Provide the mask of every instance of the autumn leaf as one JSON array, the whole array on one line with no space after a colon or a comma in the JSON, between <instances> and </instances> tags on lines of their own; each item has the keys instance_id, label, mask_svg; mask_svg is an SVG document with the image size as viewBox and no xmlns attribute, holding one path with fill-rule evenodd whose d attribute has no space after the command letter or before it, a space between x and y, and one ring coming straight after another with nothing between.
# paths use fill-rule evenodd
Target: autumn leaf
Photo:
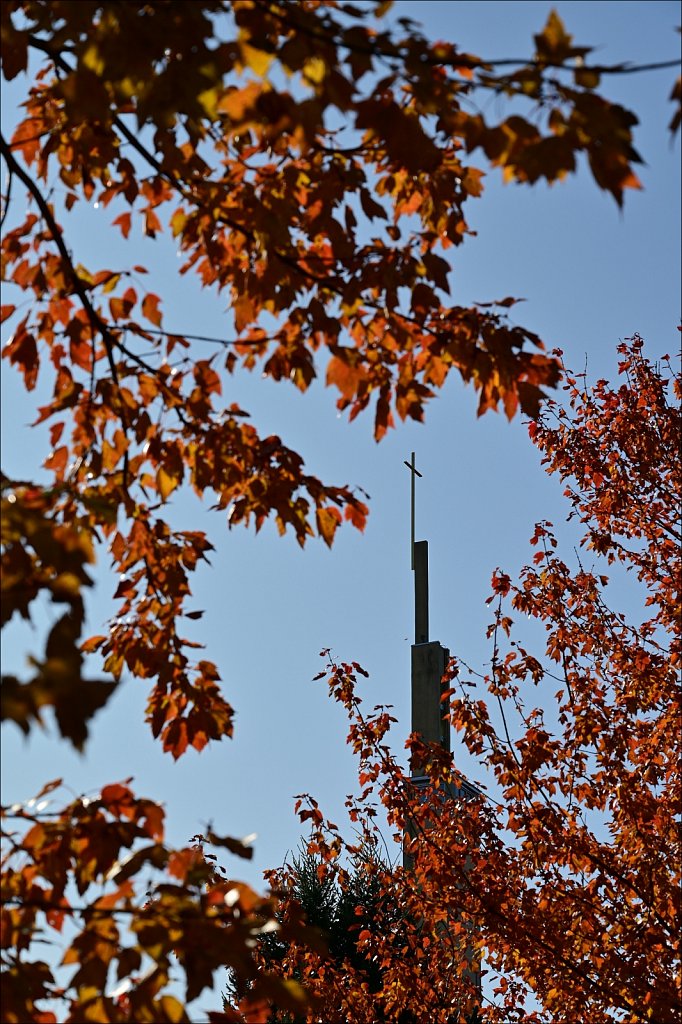
<instances>
[{"instance_id":1,"label":"autumn leaf","mask_svg":"<svg viewBox=\"0 0 682 1024\"><path fill-rule=\"evenodd\" d=\"M156 472L156 482L159 493L164 501L168 498L172 491L176 489L179 484L179 478L168 473L161 465Z\"/></svg>"},{"instance_id":2,"label":"autumn leaf","mask_svg":"<svg viewBox=\"0 0 682 1024\"><path fill-rule=\"evenodd\" d=\"M236 330L240 333L254 320L255 307L248 295L240 295L235 301L232 306L234 313Z\"/></svg>"},{"instance_id":3,"label":"autumn leaf","mask_svg":"<svg viewBox=\"0 0 682 1024\"><path fill-rule=\"evenodd\" d=\"M131 226L131 214L128 212L124 212L114 219L111 226L117 226L119 227L124 238L128 238Z\"/></svg>"},{"instance_id":4,"label":"autumn leaf","mask_svg":"<svg viewBox=\"0 0 682 1024\"><path fill-rule=\"evenodd\" d=\"M364 376L362 369L357 364L357 354L353 352L344 352L342 357L338 355L333 355L327 366L326 377L326 382L328 386L332 385L338 388L344 400L349 401L354 397Z\"/></svg>"},{"instance_id":5,"label":"autumn leaf","mask_svg":"<svg viewBox=\"0 0 682 1024\"><path fill-rule=\"evenodd\" d=\"M158 307L160 300L159 296L154 294L148 293L142 301L142 313L147 319L157 327L161 325L162 321L162 315Z\"/></svg>"}]
</instances>

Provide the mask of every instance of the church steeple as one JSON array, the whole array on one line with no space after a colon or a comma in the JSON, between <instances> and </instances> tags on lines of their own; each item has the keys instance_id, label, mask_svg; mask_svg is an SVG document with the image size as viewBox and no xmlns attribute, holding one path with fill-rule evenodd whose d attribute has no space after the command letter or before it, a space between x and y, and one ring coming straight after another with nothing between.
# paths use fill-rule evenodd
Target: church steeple
<instances>
[{"instance_id":1,"label":"church steeple","mask_svg":"<svg viewBox=\"0 0 682 1024\"><path fill-rule=\"evenodd\" d=\"M446 703L442 701L444 687L442 680L449 661L450 652L438 642L429 640L428 547L428 541L415 541L415 489L416 477L423 477L416 469L414 451L409 462L405 462L411 472L411 564L414 575L415 615L415 636L411 651L411 732L419 734L424 741L438 744L450 754L450 726ZM470 979L477 993L477 1001L480 1005L481 983L480 964L472 945L465 939L466 974ZM470 800L478 792L465 779L455 785L449 782L435 784L445 797L456 800ZM419 790L432 785L421 766L413 754L411 763L412 783ZM410 871L414 869L414 862L406 844L403 854L403 866ZM467 1024L476 1024L479 1012L475 1007L464 1019ZM405 836L412 839L416 836L413 827L408 823Z\"/></svg>"},{"instance_id":2,"label":"church steeple","mask_svg":"<svg viewBox=\"0 0 682 1024\"><path fill-rule=\"evenodd\" d=\"M411 653L411 731L419 733L424 741L440 744L446 751L450 752L450 727L446 715L446 709L441 702L443 687L441 680L449 660L449 652L438 641L429 641L428 551L428 541L415 541L415 478L423 476L415 467L415 453L413 452L409 463L405 462L411 473L411 563L414 574L415 614L415 635ZM423 772L418 764L413 763L413 776L420 776Z\"/></svg>"},{"instance_id":3,"label":"church steeple","mask_svg":"<svg viewBox=\"0 0 682 1024\"><path fill-rule=\"evenodd\" d=\"M427 643L429 630L428 589L428 542L424 541L416 542L415 537L415 491L416 477L422 478L422 474L415 467L415 452L411 452L411 462L403 462L411 472L411 536L410 540L411 566L414 573L415 605L415 644Z\"/></svg>"}]
</instances>

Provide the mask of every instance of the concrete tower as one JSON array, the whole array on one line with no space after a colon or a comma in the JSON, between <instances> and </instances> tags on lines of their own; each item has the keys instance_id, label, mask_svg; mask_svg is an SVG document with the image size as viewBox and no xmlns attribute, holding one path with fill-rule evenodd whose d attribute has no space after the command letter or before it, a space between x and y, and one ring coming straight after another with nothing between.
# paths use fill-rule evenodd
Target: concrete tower
<instances>
[{"instance_id":1,"label":"concrete tower","mask_svg":"<svg viewBox=\"0 0 682 1024\"><path fill-rule=\"evenodd\" d=\"M450 752L450 724L446 717L446 708L441 700L444 687L441 681L449 660L449 651L438 641L429 640L428 575L428 541L419 541L414 544L415 624L415 638L411 650L411 731L419 733L424 741L438 743L445 751ZM413 774L420 774L418 768Z\"/></svg>"},{"instance_id":2,"label":"concrete tower","mask_svg":"<svg viewBox=\"0 0 682 1024\"><path fill-rule=\"evenodd\" d=\"M430 641L429 633L428 541L415 542L415 481L417 476L422 477L415 467L415 455L413 451L410 463L405 462L411 472L411 562L414 575L415 615L415 627L414 642L411 649L411 731L419 733L424 741L440 744L446 751L450 751L450 725L445 716L447 708L441 703L443 688L441 681L449 660L449 651L438 641ZM422 773L418 765L413 764L413 777L419 777Z\"/></svg>"},{"instance_id":3,"label":"concrete tower","mask_svg":"<svg viewBox=\"0 0 682 1024\"><path fill-rule=\"evenodd\" d=\"M438 641L429 641L428 546L428 541L415 542L415 480L422 475L416 469L414 452L410 462L405 462L411 472L411 562L414 575L415 609L415 636L411 651L411 731L420 734L424 741L439 744L446 752L450 753L450 727L446 703L442 701L444 687L442 681L450 656L449 651ZM459 786L447 785L443 788L445 799L465 800L473 798L478 791L465 780ZM471 966L466 973L479 994L477 998L480 1002L481 982L480 965L476 965L472 947L466 946L465 955ZM412 781L419 790L430 785L422 767L412 758ZM463 1020L463 1024L477 1024L478 1014L475 1007ZM406 851L403 857L404 868L412 869L412 859ZM408 835L413 834L408 823Z\"/></svg>"}]
</instances>

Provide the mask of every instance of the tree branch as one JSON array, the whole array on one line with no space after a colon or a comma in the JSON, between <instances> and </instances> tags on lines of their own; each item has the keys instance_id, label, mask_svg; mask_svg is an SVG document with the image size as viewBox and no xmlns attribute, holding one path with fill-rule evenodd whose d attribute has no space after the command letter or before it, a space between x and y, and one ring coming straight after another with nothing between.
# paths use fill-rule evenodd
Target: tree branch
<instances>
[{"instance_id":1,"label":"tree branch","mask_svg":"<svg viewBox=\"0 0 682 1024\"><path fill-rule=\"evenodd\" d=\"M56 221L48 203L36 183L21 166L16 159L4 137L0 134L0 149L10 171L15 173L29 191L35 200L61 256L74 291L78 296L88 317L92 330L102 335L112 377L119 388L118 372L113 355L116 342L108 327L101 318L93 306L85 289L85 283L79 276L74 266L69 252L64 241L63 233Z\"/></svg>"},{"instance_id":2,"label":"tree branch","mask_svg":"<svg viewBox=\"0 0 682 1024\"><path fill-rule=\"evenodd\" d=\"M535 68L541 70L552 68L569 71L593 72L600 75L611 74L628 74L674 68L681 64L679 59L641 64L635 64L627 62L613 65L583 65L572 67L567 66L565 62L542 59L515 58L481 59L462 54L449 58L422 56L421 61L425 66L450 67L456 70L460 68L489 71L497 67L516 66ZM399 43L389 50L380 43L364 45L356 42L350 43L343 36L314 31L310 26L302 24L288 13L284 14L281 5L274 3L268 5L268 12L276 19L292 28L296 32L314 39L351 52L391 59L401 59ZM292 9L292 5L286 5L289 13Z\"/></svg>"}]
</instances>

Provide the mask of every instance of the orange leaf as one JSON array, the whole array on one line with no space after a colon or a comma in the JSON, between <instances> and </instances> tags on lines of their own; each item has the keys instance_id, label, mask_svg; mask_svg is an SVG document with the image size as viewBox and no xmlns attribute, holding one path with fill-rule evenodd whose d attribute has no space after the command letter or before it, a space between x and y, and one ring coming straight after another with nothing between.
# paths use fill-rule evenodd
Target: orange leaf
<instances>
[{"instance_id":1,"label":"orange leaf","mask_svg":"<svg viewBox=\"0 0 682 1024\"><path fill-rule=\"evenodd\" d=\"M358 386L364 375L362 370L349 363L350 354L347 358L332 357L327 367L326 378L326 386L333 385L337 387L344 399L351 400L357 392Z\"/></svg>"},{"instance_id":2,"label":"orange leaf","mask_svg":"<svg viewBox=\"0 0 682 1024\"><path fill-rule=\"evenodd\" d=\"M255 318L255 308L253 303L248 295L240 295L233 304L233 308L235 321L235 327L237 332L241 332L248 324L252 323Z\"/></svg>"},{"instance_id":3,"label":"orange leaf","mask_svg":"<svg viewBox=\"0 0 682 1024\"><path fill-rule=\"evenodd\" d=\"M353 526L362 532L365 529L368 512L368 507L361 501L356 504L348 504L345 509L345 518L351 522Z\"/></svg>"},{"instance_id":4,"label":"orange leaf","mask_svg":"<svg viewBox=\"0 0 682 1024\"><path fill-rule=\"evenodd\" d=\"M158 307L160 300L159 296L150 292L144 297L142 304L142 313L148 320L156 326L160 326L162 321L162 315Z\"/></svg>"},{"instance_id":5,"label":"orange leaf","mask_svg":"<svg viewBox=\"0 0 682 1024\"><path fill-rule=\"evenodd\" d=\"M150 237L154 238L157 232L162 231L162 225L156 213L151 209L147 209L145 212L145 234Z\"/></svg>"}]
</instances>

